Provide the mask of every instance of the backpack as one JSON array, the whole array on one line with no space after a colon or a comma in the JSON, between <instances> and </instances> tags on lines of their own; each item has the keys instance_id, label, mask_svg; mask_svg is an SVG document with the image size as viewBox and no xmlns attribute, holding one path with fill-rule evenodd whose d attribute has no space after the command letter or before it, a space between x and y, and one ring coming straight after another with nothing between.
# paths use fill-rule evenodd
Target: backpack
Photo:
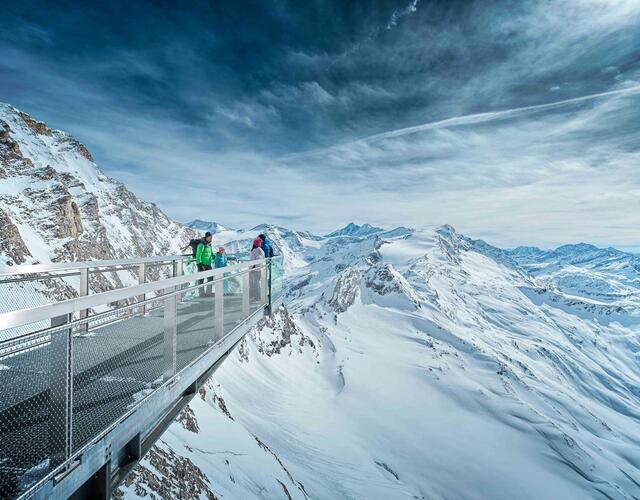
<instances>
[{"instance_id":1,"label":"backpack","mask_svg":"<svg viewBox=\"0 0 640 500\"><path fill-rule=\"evenodd\" d=\"M198 245L202 242L202 239L191 239L188 246L190 246L192 250L192 256L195 260L196 257Z\"/></svg>"}]
</instances>

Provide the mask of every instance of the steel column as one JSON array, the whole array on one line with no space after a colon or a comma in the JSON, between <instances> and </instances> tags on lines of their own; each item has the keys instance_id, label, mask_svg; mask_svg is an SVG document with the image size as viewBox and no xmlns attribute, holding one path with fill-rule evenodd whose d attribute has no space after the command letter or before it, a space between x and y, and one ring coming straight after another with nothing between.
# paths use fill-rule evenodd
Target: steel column
<instances>
[{"instance_id":1,"label":"steel column","mask_svg":"<svg viewBox=\"0 0 640 500\"><path fill-rule=\"evenodd\" d=\"M173 277L175 277L183 275L183 261L181 260L176 260L178 261L173 261Z\"/></svg>"},{"instance_id":2,"label":"steel column","mask_svg":"<svg viewBox=\"0 0 640 500\"><path fill-rule=\"evenodd\" d=\"M215 293L214 302L214 341L216 342L223 338L224 332L223 333L224 325L224 279L219 279L214 282L214 295Z\"/></svg>"},{"instance_id":3,"label":"steel column","mask_svg":"<svg viewBox=\"0 0 640 500\"><path fill-rule=\"evenodd\" d=\"M163 343L164 361L164 369L163 380L166 381L172 378L176 372L177 325L177 295L164 299L164 339Z\"/></svg>"},{"instance_id":4,"label":"steel column","mask_svg":"<svg viewBox=\"0 0 640 500\"><path fill-rule=\"evenodd\" d=\"M267 293L268 303L267 308L267 314L270 315L272 314L272 258L268 258L268 270Z\"/></svg>"},{"instance_id":5,"label":"steel column","mask_svg":"<svg viewBox=\"0 0 640 500\"><path fill-rule=\"evenodd\" d=\"M87 296L89 293L89 268L81 268L80 271L79 296ZM82 309L80 312L80 319L84 319L88 317L88 309ZM88 330L88 322L80 325L80 331L86 333Z\"/></svg>"},{"instance_id":6,"label":"steel column","mask_svg":"<svg viewBox=\"0 0 640 500\"><path fill-rule=\"evenodd\" d=\"M50 414L49 421L49 443L50 455L53 466L65 461L72 451L72 420L73 398L73 339L71 327L51 333L49 364L50 368L49 381ZM67 324L72 320L72 314L51 318L51 326L55 327Z\"/></svg>"},{"instance_id":7,"label":"steel column","mask_svg":"<svg viewBox=\"0 0 640 500\"><path fill-rule=\"evenodd\" d=\"M267 290L266 275L266 261L264 261L260 270L260 300L263 305L266 301Z\"/></svg>"},{"instance_id":8,"label":"steel column","mask_svg":"<svg viewBox=\"0 0 640 500\"><path fill-rule=\"evenodd\" d=\"M146 263L141 263L138 267L138 283L143 285L146 281ZM138 302L143 302L145 299L145 294L142 294L137 297ZM140 309L140 312L143 316L146 312L146 308L143 304Z\"/></svg>"},{"instance_id":9,"label":"steel column","mask_svg":"<svg viewBox=\"0 0 640 500\"><path fill-rule=\"evenodd\" d=\"M242 276L242 313L243 317L247 317L250 312L250 272L246 270Z\"/></svg>"}]
</instances>

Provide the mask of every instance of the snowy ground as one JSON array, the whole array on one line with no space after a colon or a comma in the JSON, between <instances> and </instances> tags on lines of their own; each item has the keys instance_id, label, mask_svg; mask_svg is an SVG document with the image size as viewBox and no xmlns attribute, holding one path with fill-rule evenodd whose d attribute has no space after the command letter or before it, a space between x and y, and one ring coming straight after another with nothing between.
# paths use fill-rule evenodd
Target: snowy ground
<instances>
[{"instance_id":1,"label":"snowy ground","mask_svg":"<svg viewBox=\"0 0 640 500\"><path fill-rule=\"evenodd\" d=\"M159 446L193 460L207 479L210 493L222 498L431 498L632 498L640 496L640 368L638 364L640 316L630 305L615 317L608 308L568 295L525 272L518 264L497 259L492 248L481 250L447 226L431 232L397 232L325 238L274 228L269 232L288 258L287 311L280 311L274 320L258 327L208 383L208 396L191 406L200 430L195 434L176 422ZM194 449L226 451L219 457ZM134 486L121 490L135 497Z\"/></svg>"}]
</instances>

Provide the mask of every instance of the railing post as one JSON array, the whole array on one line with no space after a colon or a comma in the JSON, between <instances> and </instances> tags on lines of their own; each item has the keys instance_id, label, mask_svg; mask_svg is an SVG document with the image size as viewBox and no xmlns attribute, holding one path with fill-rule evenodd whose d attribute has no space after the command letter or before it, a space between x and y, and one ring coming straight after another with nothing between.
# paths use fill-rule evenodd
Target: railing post
<instances>
[{"instance_id":1,"label":"railing post","mask_svg":"<svg viewBox=\"0 0 640 500\"><path fill-rule=\"evenodd\" d=\"M250 312L250 270L246 270L242 276L242 313L243 319L249 316Z\"/></svg>"},{"instance_id":2,"label":"railing post","mask_svg":"<svg viewBox=\"0 0 640 500\"><path fill-rule=\"evenodd\" d=\"M138 269L138 284L144 284L146 280L146 263L140 263ZM138 295L138 302L143 302L145 299L145 294ZM146 313L146 306L142 305L139 312L143 315Z\"/></svg>"},{"instance_id":3,"label":"railing post","mask_svg":"<svg viewBox=\"0 0 640 500\"><path fill-rule=\"evenodd\" d=\"M183 274L183 263L182 258L181 260L173 261L173 277L182 276Z\"/></svg>"},{"instance_id":4,"label":"railing post","mask_svg":"<svg viewBox=\"0 0 640 500\"><path fill-rule=\"evenodd\" d=\"M272 313L272 258L269 258L268 261L268 297L267 314L270 316Z\"/></svg>"},{"instance_id":5,"label":"railing post","mask_svg":"<svg viewBox=\"0 0 640 500\"><path fill-rule=\"evenodd\" d=\"M214 342L220 341L223 337L224 321L224 279L221 275L219 280L214 281Z\"/></svg>"},{"instance_id":6,"label":"railing post","mask_svg":"<svg viewBox=\"0 0 640 500\"><path fill-rule=\"evenodd\" d=\"M176 372L177 327L177 295L173 295L164 300L164 328L163 351L164 365L163 382L172 378Z\"/></svg>"},{"instance_id":7,"label":"railing post","mask_svg":"<svg viewBox=\"0 0 640 500\"><path fill-rule=\"evenodd\" d=\"M89 268L84 268L80 270L80 277L79 292L79 296L87 296L89 293ZM88 316L88 309L84 309L80 311L80 319L86 319ZM88 322L80 325L80 331L85 333L88 332Z\"/></svg>"},{"instance_id":8,"label":"railing post","mask_svg":"<svg viewBox=\"0 0 640 500\"><path fill-rule=\"evenodd\" d=\"M267 269L266 268L267 265L266 260L261 263L262 265L260 271L260 300L263 305L266 301L267 287L266 278L266 274Z\"/></svg>"},{"instance_id":9,"label":"railing post","mask_svg":"<svg viewBox=\"0 0 640 500\"><path fill-rule=\"evenodd\" d=\"M49 381L50 414L49 419L49 434L48 438L52 464L57 465L63 462L70 456L72 451L73 385L73 339L71 325L69 327L51 334L49 364L50 368ZM51 318L51 326L55 327L69 324L72 318L71 314Z\"/></svg>"}]
</instances>

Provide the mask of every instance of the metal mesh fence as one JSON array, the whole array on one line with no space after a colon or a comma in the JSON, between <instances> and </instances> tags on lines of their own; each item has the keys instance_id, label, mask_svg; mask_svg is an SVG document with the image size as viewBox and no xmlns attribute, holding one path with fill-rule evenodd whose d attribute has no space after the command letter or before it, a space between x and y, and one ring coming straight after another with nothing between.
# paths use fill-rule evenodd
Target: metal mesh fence
<instances>
[{"instance_id":1,"label":"metal mesh fence","mask_svg":"<svg viewBox=\"0 0 640 500\"><path fill-rule=\"evenodd\" d=\"M17 276L13 277L0 277L0 313L14 311L57 302L61 300L77 297L79 280L78 276L69 276L62 278L49 278L37 280L18 281L24 278L24 276ZM0 341L44 329L49 326L49 322L40 322L0 331Z\"/></svg>"},{"instance_id":2,"label":"metal mesh fence","mask_svg":"<svg viewBox=\"0 0 640 500\"><path fill-rule=\"evenodd\" d=\"M36 339L25 339L33 347L16 355L0 360L0 382L2 389L2 397L0 401L0 498L15 497L43 477L52 469L64 462L66 458L66 445L64 429L60 429L58 417L64 414L67 409L65 399L60 397L62 387L52 359L57 346L68 337L68 330L63 329L54 331L49 336L54 340L45 344Z\"/></svg>"},{"instance_id":3,"label":"metal mesh fence","mask_svg":"<svg viewBox=\"0 0 640 500\"><path fill-rule=\"evenodd\" d=\"M177 307L176 366L177 371L181 370L214 344L214 323L215 297L210 285L194 289L191 289L179 296Z\"/></svg>"},{"instance_id":4,"label":"metal mesh fence","mask_svg":"<svg viewBox=\"0 0 640 500\"><path fill-rule=\"evenodd\" d=\"M87 294L95 294L144 283L152 282L168 278L180 273L180 268L192 270L192 259L186 257L180 261L152 262L133 265L122 265L107 267L97 267L86 270L86 292L82 292L83 287L82 283L83 277L80 270L51 271L33 274L0 276L0 313L24 309L58 302ZM40 322L0 331L0 341L21 335L41 330L49 326L47 322ZM144 296L114 303L102 305L88 312L89 315L117 309L144 299ZM153 298L157 294L152 292L146 298Z\"/></svg>"},{"instance_id":5,"label":"metal mesh fence","mask_svg":"<svg viewBox=\"0 0 640 500\"><path fill-rule=\"evenodd\" d=\"M41 331L0 340L0 498L14 498L51 472L114 423L176 373L186 367L239 325L251 314L261 309L267 300L269 284L274 297L281 289L281 267L269 272L266 268L238 269L230 265L222 280L199 287L195 281L183 285L178 293L173 289L158 290L155 295L128 299L119 304L117 310L95 311L84 320L81 313L50 319Z\"/></svg>"},{"instance_id":6,"label":"metal mesh fence","mask_svg":"<svg viewBox=\"0 0 640 500\"><path fill-rule=\"evenodd\" d=\"M233 270L225 274L224 287L224 316L223 335L225 336L238 326L244 320L243 307L243 290L245 279L245 274Z\"/></svg>"}]
</instances>

